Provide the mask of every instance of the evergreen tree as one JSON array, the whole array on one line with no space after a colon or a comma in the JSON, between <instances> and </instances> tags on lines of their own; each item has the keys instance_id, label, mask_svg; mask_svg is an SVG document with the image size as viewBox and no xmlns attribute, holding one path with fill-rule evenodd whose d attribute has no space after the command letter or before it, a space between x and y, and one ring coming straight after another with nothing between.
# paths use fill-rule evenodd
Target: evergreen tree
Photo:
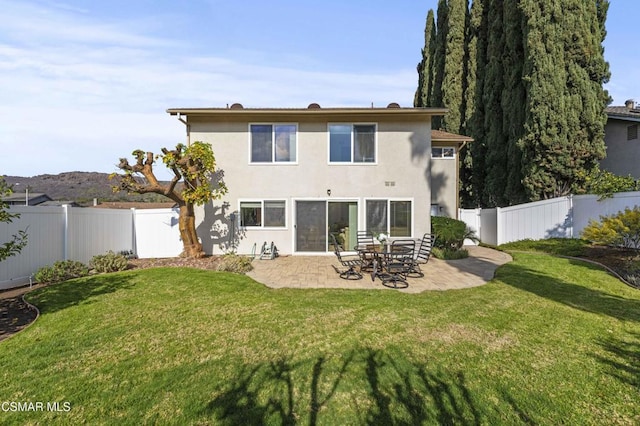
<instances>
[{"instance_id":1,"label":"evergreen tree","mask_svg":"<svg viewBox=\"0 0 640 426\"><path fill-rule=\"evenodd\" d=\"M425 44L422 50L422 59L417 68L419 78L419 82L414 101L414 107L424 107L429 106L433 88L433 60L435 52L435 47L436 31L434 13L431 8L427 15L425 27Z\"/></svg>"},{"instance_id":2,"label":"evergreen tree","mask_svg":"<svg viewBox=\"0 0 640 426\"><path fill-rule=\"evenodd\" d=\"M465 50L465 58L463 72L464 79L463 120L461 126L460 133L466 135L473 135L473 122L476 112L476 95L478 74L478 41L482 19L482 13L483 1L477 0L472 3L471 8L466 15ZM478 204L476 200L476 192L472 183L474 179L473 174L474 167L473 144L468 144L460 152L460 200L462 208L474 207Z\"/></svg>"},{"instance_id":3,"label":"evergreen tree","mask_svg":"<svg viewBox=\"0 0 640 426\"><path fill-rule=\"evenodd\" d=\"M502 93L502 109L504 114L502 126L502 132L506 139L506 156L507 164L505 188L505 197L508 204L517 204L527 201L522 183L522 154L518 142L523 133L523 124L525 120L526 90L522 77L524 58L523 34L524 30L524 19L517 2L506 0L503 4L504 50L503 58L504 80L504 85Z\"/></svg>"},{"instance_id":4,"label":"evergreen tree","mask_svg":"<svg viewBox=\"0 0 640 426\"><path fill-rule=\"evenodd\" d=\"M486 3L488 18L487 58L485 79L482 97L482 101L485 105L484 128L487 145L486 162L487 173L483 196L483 206L507 206L506 187L508 164L507 155L508 151L507 138L503 129L504 115L502 105L502 96L504 88L504 79L505 71L503 61L503 55L505 48L505 43L503 17L503 0L490 0Z\"/></svg>"},{"instance_id":5,"label":"evergreen tree","mask_svg":"<svg viewBox=\"0 0 640 426\"><path fill-rule=\"evenodd\" d=\"M529 83L528 88L527 116L524 135L520 142L523 152L523 182L529 200L544 199L568 194L585 184L580 177L592 170L605 153L603 138L606 119L604 112L608 97L602 86L608 75L608 67L602 56L601 40L604 32L602 12L595 4L577 0L557 1L523 0L523 11L527 19L525 77Z\"/></svg>"},{"instance_id":6,"label":"evergreen tree","mask_svg":"<svg viewBox=\"0 0 640 426\"><path fill-rule=\"evenodd\" d=\"M435 107L443 107L442 88L445 65L447 26L448 5L446 0L439 0L438 4L436 26L436 34L434 50L433 65L433 88L430 100L429 105ZM432 124L432 128L441 129L441 117L433 117Z\"/></svg>"},{"instance_id":7,"label":"evergreen tree","mask_svg":"<svg viewBox=\"0 0 640 426\"><path fill-rule=\"evenodd\" d=\"M474 0L469 11L468 0L439 0L436 33L430 32L433 48L429 53L429 71L423 54L421 87L427 87L428 94L419 88L420 98L429 100L424 105L448 107L450 111L442 123L447 131L470 135L475 140L461 157L461 191L463 205L500 206L563 195L580 190L584 185L584 176L588 176L605 154L604 143L605 108L610 98L602 86L609 79L609 67L604 60L602 43L606 35L605 24L609 2L605 0L588 1L580 0ZM440 128L440 123L434 119L433 128Z\"/></svg>"},{"instance_id":8,"label":"evergreen tree","mask_svg":"<svg viewBox=\"0 0 640 426\"><path fill-rule=\"evenodd\" d=\"M446 131L453 133L459 133L464 119L463 114L463 90L465 85L463 72L465 59L465 27L468 4L468 0L448 0L446 20L443 24L446 29L444 37L445 43L444 49L445 53L441 90L442 94L442 104L450 111L442 118L442 128Z\"/></svg>"},{"instance_id":9,"label":"evergreen tree","mask_svg":"<svg viewBox=\"0 0 640 426\"><path fill-rule=\"evenodd\" d=\"M488 28L488 0L474 0L471 9L471 38L475 43L474 49L476 65L475 78L475 90L471 93L471 71L466 75L469 82L468 96L473 98L473 110L467 121L467 132L474 140L469 149L472 159L471 179L469 183L471 196L471 205L475 207L486 206L485 192L485 186L487 169L486 165L487 149L485 122L486 106L483 101L483 95L486 81Z\"/></svg>"}]
</instances>

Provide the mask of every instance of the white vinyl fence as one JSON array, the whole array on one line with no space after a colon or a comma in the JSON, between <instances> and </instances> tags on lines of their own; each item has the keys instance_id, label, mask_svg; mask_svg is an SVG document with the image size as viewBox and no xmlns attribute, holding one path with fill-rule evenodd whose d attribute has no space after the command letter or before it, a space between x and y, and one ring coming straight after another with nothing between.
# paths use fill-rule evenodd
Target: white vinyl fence
<instances>
[{"instance_id":1,"label":"white vinyl fence","mask_svg":"<svg viewBox=\"0 0 640 426\"><path fill-rule=\"evenodd\" d=\"M627 192L616 194L611 198L600 200L597 195L589 195L569 196L503 208L481 209L460 209L459 214L460 220L464 221L471 229L475 230L481 241L488 244L497 245L524 239L569 238L580 238L583 229L588 225L590 220L599 220L600 216L611 215L623 210L628 207L640 206L640 192Z\"/></svg>"},{"instance_id":2,"label":"white vinyl fence","mask_svg":"<svg viewBox=\"0 0 640 426\"><path fill-rule=\"evenodd\" d=\"M96 209L92 208L21 206L12 206L9 212L21 214L12 223L0 223L0 244L8 241L21 230L26 230L28 235L28 244L19 255L11 257L0 262L0 290L16 287L29 283L33 274L40 268L60 260L76 260L87 264L94 255L103 254L110 250L115 252L132 251L142 258L157 257L171 257L179 255L182 247L179 235L178 224L178 211L171 209L135 210Z\"/></svg>"}]
</instances>

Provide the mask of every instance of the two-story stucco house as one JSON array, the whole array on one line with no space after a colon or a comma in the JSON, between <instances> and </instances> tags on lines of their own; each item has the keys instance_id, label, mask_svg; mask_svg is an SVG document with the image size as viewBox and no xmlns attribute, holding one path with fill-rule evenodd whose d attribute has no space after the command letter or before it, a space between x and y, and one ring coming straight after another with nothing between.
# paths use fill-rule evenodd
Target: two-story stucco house
<instances>
[{"instance_id":1,"label":"two-story stucco house","mask_svg":"<svg viewBox=\"0 0 640 426\"><path fill-rule=\"evenodd\" d=\"M605 141L607 157L600 162L602 168L611 172L617 175L624 176L630 175L636 179L640 179L640 139L638 129L640 122L640 108L638 108L633 100L627 100L624 106L611 106L606 108L607 117L608 117L605 129Z\"/></svg>"},{"instance_id":2,"label":"two-story stucco house","mask_svg":"<svg viewBox=\"0 0 640 426\"><path fill-rule=\"evenodd\" d=\"M224 198L202 208L197 212L199 233L206 253L216 253L232 248L243 255L258 250L264 242L274 242L281 254L322 254L331 251L329 233L341 234L347 248L356 246L356 230L366 230L391 236L419 238L430 231L431 211L457 217L457 148L470 138L442 133L437 146L432 143L431 116L446 114L444 108L402 108L394 103L385 108L322 108L316 104L297 109L247 108L235 104L227 108L178 108L166 110L186 125L188 142L201 141L211 144L229 192ZM437 181L432 180L432 167L437 168Z\"/></svg>"}]
</instances>

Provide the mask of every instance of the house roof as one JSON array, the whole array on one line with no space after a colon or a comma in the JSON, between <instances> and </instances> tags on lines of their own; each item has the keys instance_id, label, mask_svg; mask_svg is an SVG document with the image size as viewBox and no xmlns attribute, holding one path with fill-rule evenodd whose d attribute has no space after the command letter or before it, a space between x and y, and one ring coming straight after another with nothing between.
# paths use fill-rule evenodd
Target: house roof
<instances>
[{"instance_id":1,"label":"house roof","mask_svg":"<svg viewBox=\"0 0 640 426\"><path fill-rule=\"evenodd\" d=\"M609 119L614 119L630 121L640 121L640 109L634 106L629 105L627 106L610 106L604 109Z\"/></svg>"},{"instance_id":2,"label":"house roof","mask_svg":"<svg viewBox=\"0 0 640 426\"><path fill-rule=\"evenodd\" d=\"M233 118L259 117L265 119L285 117L289 119L293 117L310 117L333 119L347 115L353 117L401 118L425 119L432 116L442 116L449 111L445 108L405 108L393 103L386 107L339 107L323 108L316 104L311 104L306 108L245 108L239 104L234 104L230 107L224 108L175 108L167 109L167 113L179 116L217 118Z\"/></svg>"},{"instance_id":3,"label":"house roof","mask_svg":"<svg viewBox=\"0 0 640 426\"><path fill-rule=\"evenodd\" d=\"M441 142L471 142L475 140L470 137L462 135L455 134L439 130L431 130L431 137L432 141Z\"/></svg>"}]
</instances>

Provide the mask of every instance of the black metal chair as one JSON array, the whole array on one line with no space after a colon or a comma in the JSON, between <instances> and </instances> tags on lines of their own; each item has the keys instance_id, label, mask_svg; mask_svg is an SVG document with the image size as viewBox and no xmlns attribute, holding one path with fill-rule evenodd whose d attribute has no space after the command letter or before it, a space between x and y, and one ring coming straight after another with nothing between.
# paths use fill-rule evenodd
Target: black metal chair
<instances>
[{"instance_id":1,"label":"black metal chair","mask_svg":"<svg viewBox=\"0 0 640 426\"><path fill-rule=\"evenodd\" d=\"M390 287L395 289L408 287L407 276L412 269L415 250L415 240L405 239L399 239L392 242L384 256L384 268L385 272L382 277L382 282L384 286Z\"/></svg>"},{"instance_id":2,"label":"black metal chair","mask_svg":"<svg viewBox=\"0 0 640 426\"><path fill-rule=\"evenodd\" d=\"M365 247L372 246L375 244L373 234L368 231L358 230L356 233L357 241L357 245L356 249L360 248L361 249ZM375 258L372 253L364 253L362 260L363 261L362 268L368 270L372 270L374 265Z\"/></svg>"},{"instance_id":3,"label":"black metal chair","mask_svg":"<svg viewBox=\"0 0 640 426\"><path fill-rule=\"evenodd\" d=\"M334 247L334 252L341 265L348 269L341 271L337 268L334 267L342 279L353 280L357 280L362 279L361 268L363 263L359 255L347 255L343 254L344 251L342 247L337 241L334 235L330 234L331 239ZM359 270L355 271L357 267Z\"/></svg>"},{"instance_id":4,"label":"black metal chair","mask_svg":"<svg viewBox=\"0 0 640 426\"><path fill-rule=\"evenodd\" d=\"M415 252L413 259L413 263L409 272L406 276L414 278L419 278L424 277L424 273L422 271L420 265L426 265L429 261L434 244L436 239L436 235L425 233L423 237L418 248Z\"/></svg>"}]
</instances>

